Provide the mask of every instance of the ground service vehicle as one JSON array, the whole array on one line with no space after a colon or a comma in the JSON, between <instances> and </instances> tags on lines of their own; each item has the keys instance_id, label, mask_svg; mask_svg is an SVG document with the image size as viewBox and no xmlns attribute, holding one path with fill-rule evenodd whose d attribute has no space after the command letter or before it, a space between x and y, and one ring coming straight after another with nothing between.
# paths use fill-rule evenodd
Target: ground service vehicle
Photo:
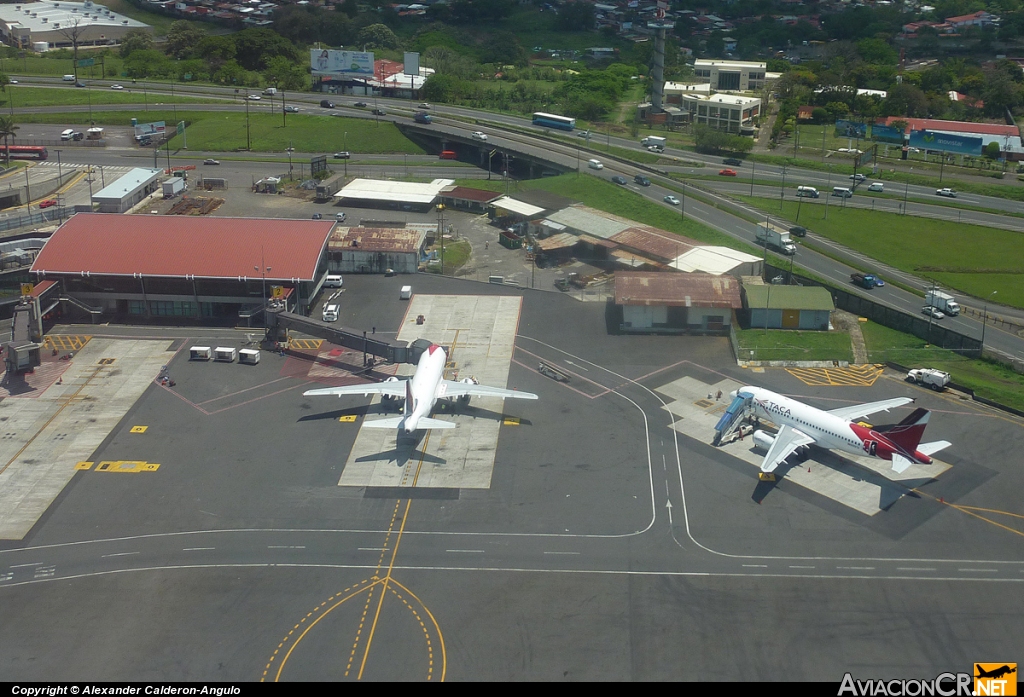
<instances>
[{"instance_id":1,"label":"ground service vehicle","mask_svg":"<svg viewBox=\"0 0 1024 697\"><path fill-rule=\"evenodd\" d=\"M431 115L421 111L422 112L416 112L413 117L415 122L423 124L428 124L432 123L432 119Z\"/></svg>"},{"instance_id":2,"label":"ground service vehicle","mask_svg":"<svg viewBox=\"0 0 1024 697\"><path fill-rule=\"evenodd\" d=\"M332 322L337 321L339 314L339 306L336 304L329 304L324 307L322 314L323 321L328 322Z\"/></svg>"},{"instance_id":3,"label":"ground service vehicle","mask_svg":"<svg viewBox=\"0 0 1024 697\"><path fill-rule=\"evenodd\" d=\"M326 287L340 288L343 287L343 276L335 274L330 274L326 276L323 286Z\"/></svg>"},{"instance_id":4,"label":"ground service vehicle","mask_svg":"<svg viewBox=\"0 0 1024 697\"><path fill-rule=\"evenodd\" d=\"M573 118L567 117L541 112L535 112L532 116L532 121L533 125L569 131L575 130L576 120Z\"/></svg>"},{"instance_id":5,"label":"ground service vehicle","mask_svg":"<svg viewBox=\"0 0 1024 697\"><path fill-rule=\"evenodd\" d=\"M929 306L937 309L947 315L955 316L960 314L960 307L953 297L949 294L941 291L933 290L926 291L925 299Z\"/></svg>"},{"instance_id":6,"label":"ground service vehicle","mask_svg":"<svg viewBox=\"0 0 1024 697\"><path fill-rule=\"evenodd\" d=\"M876 276L872 274L858 273L851 274L851 281L855 284L867 289L872 289L879 286L884 286L884 282Z\"/></svg>"},{"instance_id":7,"label":"ground service vehicle","mask_svg":"<svg viewBox=\"0 0 1024 697\"><path fill-rule=\"evenodd\" d=\"M788 231L773 225L760 224L757 229L755 236L758 243L767 247L772 248L786 255L794 255L797 250L796 244L792 242Z\"/></svg>"},{"instance_id":8,"label":"ground service vehicle","mask_svg":"<svg viewBox=\"0 0 1024 697\"><path fill-rule=\"evenodd\" d=\"M912 369L907 373L906 380L922 386L927 386L936 391L940 391L944 390L951 380L950 374L946 372L933 369L921 368L923 369Z\"/></svg>"},{"instance_id":9,"label":"ground service vehicle","mask_svg":"<svg viewBox=\"0 0 1024 697\"><path fill-rule=\"evenodd\" d=\"M667 142L665 137L653 136L647 136L641 140L641 145L648 147L653 146L657 146L663 148L666 146Z\"/></svg>"}]
</instances>

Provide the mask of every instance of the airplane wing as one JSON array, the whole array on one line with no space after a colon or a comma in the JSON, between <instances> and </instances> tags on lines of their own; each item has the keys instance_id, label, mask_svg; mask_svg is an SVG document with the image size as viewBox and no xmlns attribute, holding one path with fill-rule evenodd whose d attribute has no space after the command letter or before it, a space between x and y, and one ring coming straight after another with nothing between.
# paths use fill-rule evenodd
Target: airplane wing
<instances>
[{"instance_id":1,"label":"airplane wing","mask_svg":"<svg viewBox=\"0 0 1024 697\"><path fill-rule=\"evenodd\" d=\"M539 399L536 394L520 391L461 382L442 380L442 396L449 397L472 396L479 396L522 399Z\"/></svg>"},{"instance_id":2,"label":"airplane wing","mask_svg":"<svg viewBox=\"0 0 1024 697\"><path fill-rule=\"evenodd\" d=\"M893 399L839 408L826 412L846 420L853 421L881 411L886 411L913 402L913 398L902 397Z\"/></svg>"},{"instance_id":3,"label":"airplane wing","mask_svg":"<svg viewBox=\"0 0 1024 697\"><path fill-rule=\"evenodd\" d=\"M763 472L773 472L781 462L798 448L815 442L814 439L784 424L779 430L774 442L767 454L761 466Z\"/></svg>"},{"instance_id":4,"label":"airplane wing","mask_svg":"<svg viewBox=\"0 0 1024 697\"><path fill-rule=\"evenodd\" d=\"M368 396L372 394L378 394L395 397L406 397L406 381L400 380L387 382L369 383L309 390L304 392L302 396L328 396L359 395Z\"/></svg>"}]
</instances>

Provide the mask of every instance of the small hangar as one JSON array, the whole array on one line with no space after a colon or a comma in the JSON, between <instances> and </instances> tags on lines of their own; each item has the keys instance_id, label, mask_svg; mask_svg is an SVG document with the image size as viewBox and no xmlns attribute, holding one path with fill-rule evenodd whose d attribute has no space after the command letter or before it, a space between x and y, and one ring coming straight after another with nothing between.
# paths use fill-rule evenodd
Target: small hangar
<instances>
[{"instance_id":1,"label":"small hangar","mask_svg":"<svg viewBox=\"0 0 1024 697\"><path fill-rule=\"evenodd\" d=\"M717 276L701 273L678 274L659 272L631 271L617 271L614 277L616 306L622 310L621 332L630 333L655 333L676 334L685 333L712 334L729 333L734 312L742 307L742 303L739 280L730 276Z\"/></svg>"}]
</instances>

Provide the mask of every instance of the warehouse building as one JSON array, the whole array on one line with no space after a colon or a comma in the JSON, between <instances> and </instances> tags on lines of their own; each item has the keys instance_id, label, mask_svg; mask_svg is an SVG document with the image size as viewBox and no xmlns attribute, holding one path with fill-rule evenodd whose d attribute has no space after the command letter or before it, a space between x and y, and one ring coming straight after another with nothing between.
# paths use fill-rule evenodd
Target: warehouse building
<instances>
[{"instance_id":1,"label":"warehouse building","mask_svg":"<svg viewBox=\"0 0 1024 697\"><path fill-rule=\"evenodd\" d=\"M750 328L794 329L827 331L830 327L830 315L835 310L832 296L827 288L815 286L744 285L745 304L750 314Z\"/></svg>"},{"instance_id":2,"label":"warehouse building","mask_svg":"<svg viewBox=\"0 0 1024 697\"><path fill-rule=\"evenodd\" d=\"M454 184L454 180L446 179L436 179L429 183L420 183L365 179L360 178L352 181L334 196L335 200L348 206L357 205L379 208L425 211L432 207L438 200L442 190Z\"/></svg>"},{"instance_id":3,"label":"warehouse building","mask_svg":"<svg viewBox=\"0 0 1024 697\"><path fill-rule=\"evenodd\" d=\"M72 48L74 37L78 46L98 46L118 44L128 31L140 30L152 31L149 25L119 14L89 0L83 2L45 1L0 5L0 40L9 45L38 52L59 48Z\"/></svg>"},{"instance_id":4,"label":"warehouse building","mask_svg":"<svg viewBox=\"0 0 1024 697\"><path fill-rule=\"evenodd\" d=\"M681 274L635 271L617 271L615 275L615 304L622 310L621 331L628 333L664 333L727 334L732 324L733 312L742 308L739 280L728 276L717 277L705 274Z\"/></svg>"},{"instance_id":5,"label":"warehouse building","mask_svg":"<svg viewBox=\"0 0 1024 697\"><path fill-rule=\"evenodd\" d=\"M92 202L97 205L98 213L124 213L130 210L148 196L160 188L159 180L163 174L164 170L151 168L134 168L111 184L92 195Z\"/></svg>"},{"instance_id":6,"label":"warehouse building","mask_svg":"<svg viewBox=\"0 0 1024 697\"><path fill-rule=\"evenodd\" d=\"M240 321L262 324L261 314L267 298L275 295L290 309L307 315L311 299L318 291L328 270L326 248L334 222L305 220L153 216L80 213L73 216L53 233L36 257L30 271L38 282L52 281L60 285L65 314L80 314L95 320L236 323Z\"/></svg>"},{"instance_id":7,"label":"warehouse building","mask_svg":"<svg viewBox=\"0 0 1024 697\"><path fill-rule=\"evenodd\" d=\"M383 273L390 272L402 274L416 273L428 237L427 226L399 228L339 227L334 230L328 242L328 265L331 273Z\"/></svg>"}]
</instances>

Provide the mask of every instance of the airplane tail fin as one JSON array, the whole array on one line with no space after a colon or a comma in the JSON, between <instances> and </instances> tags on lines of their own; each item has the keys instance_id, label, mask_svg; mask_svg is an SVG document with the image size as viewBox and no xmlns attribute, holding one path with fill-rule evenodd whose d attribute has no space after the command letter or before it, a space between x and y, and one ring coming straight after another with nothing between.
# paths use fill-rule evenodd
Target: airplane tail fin
<instances>
[{"instance_id":1,"label":"airplane tail fin","mask_svg":"<svg viewBox=\"0 0 1024 697\"><path fill-rule=\"evenodd\" d=\"M885 436L909 453L914 453L918 448L929 419L930 411L919 407L899 423L884 430Z\"/></svg>"}]
</instances>

